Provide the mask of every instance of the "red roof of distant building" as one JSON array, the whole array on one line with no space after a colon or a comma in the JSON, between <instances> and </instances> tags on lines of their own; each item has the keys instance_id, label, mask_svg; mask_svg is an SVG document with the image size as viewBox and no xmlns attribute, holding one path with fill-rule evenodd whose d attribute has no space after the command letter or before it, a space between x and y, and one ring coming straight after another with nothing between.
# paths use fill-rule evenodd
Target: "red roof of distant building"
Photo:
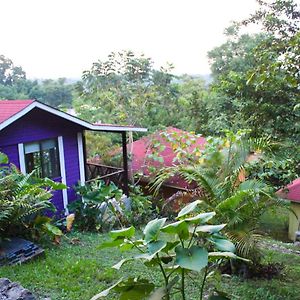
<instances>
[{"instance_id":1,"label":"red roof of distant building","mask_svg":"<svg viewBox=\"0 0 300 300\"><path fill-rule=\"evenodd\" d=\"M300 202L300 178L296 179L291 183L284 188L278 191L277 193L280 197L296 202Z\"/></svg>"},{"instance_id":2,"label":"red roof of distant building","mask_svg":"<svg viewBox=\"0 0 300 300\"><path fill-rule=\"evenodd\" d=\"M21 111L35 101L33 100L0 100L0 123L2 123Z\"/></svg>"},{"instance_id":3,"label":"red roof of distant building","mask_svg":"<svg viewBox=\"0 0 300 300\"><path fill-rule=\"evenodd\" d=\"M148 170L149 165L156 167L160 166L159 162L147 161L147 155L151 153L150 146L153 140L158 139L165 149L158 154L164 159L163 166L166 167L171 166L175 163L173 161L176 156L171 146L171 144L160 136L161 132L171 133L175 133L185 135L189 133L177 128L169 127L164 130L155 133L142 138L132 143L132 164L131 166L133 173L142 173L147 176L150 174L149 169ZM188 185L185 181L178 177L174 177L168 180L167 184L187 189ZM206 142L206 138L194 135L196 139L195 143L190 146L190 151L194 150L196 146L203 149Z\"/></svg>"}]
</instances>

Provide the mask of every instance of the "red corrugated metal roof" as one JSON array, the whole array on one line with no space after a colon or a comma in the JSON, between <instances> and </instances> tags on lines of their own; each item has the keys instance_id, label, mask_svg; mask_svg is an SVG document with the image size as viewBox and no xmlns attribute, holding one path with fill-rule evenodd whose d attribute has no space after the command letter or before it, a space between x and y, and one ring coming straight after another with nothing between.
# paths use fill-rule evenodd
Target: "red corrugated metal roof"
<instances>
[{"instance_id":1,"label":"red corrugated metal roof","mask_svg":"<svg viewBox=\"0 0 300 300\"><path fill-rule=\"evenodd\" d=\"M277 193L280 197L296 202L300 202L300 178L296 179L291 183L284 188L278 191Z\"/></svg>"},{"instance_id":2,"label":"red corrugated metal roof","mask_svg":"<svg viewBox=\"0 0 300 300\"><path fill-rule=\"evenodd\" d=\"M149 175L149 165L159 167L161 163L152 161L150 163L146 158L149 153L149 147L153 139L158 139L166 148L158 154L163 158L163 166L166 167L174 165L173 161L176 155L173 150L170 143L163 139L160 135L163 131L158 132L142 138L132 143L132 164L131 166L133 173L142 173L145 175ZM173 177L168 180L167 184L187 189L188 185L185 181L178 177ZM196 142L190 148L191 152L196 146L203 150L206 140L204 137L197 137L195 134ZM168 133L187 134L187 132L177 128L169 127L164 131Z\"/></svg>"},{"instance_id":3,"label":"red corrugated metal roof","mask_svg":"<svg viewBox=\"0 0 300 300\"><path fill-rule=\"evenodd\" d=\"M0 100L0 123L2 123L21 111L35 101L33 100Z\"/></svg>"}]
</instances>

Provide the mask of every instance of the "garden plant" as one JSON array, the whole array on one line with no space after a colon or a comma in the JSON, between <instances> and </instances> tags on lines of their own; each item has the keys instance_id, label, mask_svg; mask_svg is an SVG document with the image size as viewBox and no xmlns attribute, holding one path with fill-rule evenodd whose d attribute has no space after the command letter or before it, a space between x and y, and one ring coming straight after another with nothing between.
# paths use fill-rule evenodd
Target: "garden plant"
<instances>
[{"instance_id":1,"label":"garden plant","mask_svg":"<svg viewBox=\"0 0 300 300\"><path fill-rule=\"evenodd\" d=\"M227 130L225 138L208 138L205 148L196 159L189 161L189 163L177 163L170 167L165 168L160 171L152 182L152 188L158 192L162 184L169 178L173 176L179 176L187 181L187 182L197 186L187 192L193 197L197 197L202 201L206 209L215 211L217 214L216 218L221 223L226 223L225 234L235 243L238 255L259 263L260 255L257 245L260 236L257 231L260 217L271 207L278 205L287 205L287 203L277 197L274 188L258 178L253 176L249 172L256 163L263 157L264 153L272 151L272 142L267 138L263 138L253 139L248 137L248 131L240 131L236 134Z\"/></svg>"},{"instance_id":2,"label":"garden plant","mask_svg":"<svg viewBox=\"0 0 300 300\"><path fill-rule=\"evenodd\" d=\"M13 164L10 164L6 155L0 152L0 240L7 237L20 236L28 238L32 240L39 240L44 237L49 237L52 239L62 236L61 230L55 226L51 217L45 215L48 211L48 215L53 214L56 210L54 206L51 202L52 194L53 190L59 190L66 188L64 184L55 182L48 178L38 178L34 176L34 171L26 175L22 174Z\"/></svg>"},{"instance_id":3,"label":"garden plant","mask_svg":"<svg viewBox=\"0 0 300 300\"><path fill-rule=\"evenodd\" d=\"M208 274L211 277L215 269L223 260L234 259L239 258L234 254L235 248L234 244L225 237L221 232L227 224L215 224L211 222L217 213L213 212L203 212L203 202L198 199L183 208L178 214L175 222L170 222L165 218L155 219L149 222L144 229L142 238L141 239L133 226L110 232L111 241L105 242L99 248L115 247L123 251L127 251L134 250L139 252L139 254L123 259L112 267L118 270L129 261L136 260L140 261L148 267L149 273L151 272L151 268L156 267L160 270L164 281L162 285L158 287L146 278L133 278L121 279L112 286L93 297L92 300L95 300L107 296L112 291L118 292L120 299L143 299L150 297L149 299L170 299L175 295L181 293L181 299L186 299L186 286L194 275L198 273L202 274L202 281L199 287L199 299L204 299L205 289L205 284ZM219 291L214 291L209 299L230 299Z\"/></svg>"}]
</instances>

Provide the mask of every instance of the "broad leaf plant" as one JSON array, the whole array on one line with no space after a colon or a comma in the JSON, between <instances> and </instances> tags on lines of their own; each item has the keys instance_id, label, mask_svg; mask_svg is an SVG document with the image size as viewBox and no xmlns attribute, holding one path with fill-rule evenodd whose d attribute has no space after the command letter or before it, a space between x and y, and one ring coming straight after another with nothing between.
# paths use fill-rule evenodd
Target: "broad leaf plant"
<instances>
[{"instance_id":1,"label":"broad leaf plant","mask_svg":"<svg viewBox=\"0 0 300 300\"><path fill-rule=\"evenodd\" d=\"M156 287L155 284L144 278L137 278L121 279L112 286L96 295L91 300L99 299L108 295L112 291L116 292L120 295L120 299L164 299L169 300L173 294L181 293L181 299L187 299L186 292L187 283L190 279L189 275L193 272L202 273L202 282L199 287L199 299L203 299L205 283L211 268L218 264L223 260L238 258L234 253L235 249L234 244L225 237L221 232L227 224L214 224L211 222L216 214L215 212L201 212L200 208L202 203L199 199L186 206L179 212L175 221L170 223L166 218L155 219L149 222L144 229L142 238L136 238L136 231L133 226L118 230L110 231L111 240L102 244L99 248L116 247L122 251L126 251L135 249L140 253L131 257L123 259L112 267L118 270L128 262L134 260L138 260L149 268L156 267L160 270L164 284L160 287ZM229 299L224 296L218 295L219 299ZM211 299L216 296L211 295Z\"/></svg>"}]
</instances>

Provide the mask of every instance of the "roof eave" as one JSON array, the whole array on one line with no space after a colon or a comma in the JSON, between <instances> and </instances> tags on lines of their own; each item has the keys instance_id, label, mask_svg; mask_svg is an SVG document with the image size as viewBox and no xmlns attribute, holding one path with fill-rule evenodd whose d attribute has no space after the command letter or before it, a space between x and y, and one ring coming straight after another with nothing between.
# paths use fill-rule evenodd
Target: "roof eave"
<instances>
[{"instance_id":1,"label":"roof eave","mask_svg":"<svg viewBox=\"0 0 300 300\"><path fill-rule=\"evenodd\" d=\"M33 102L19 112L0 124L0 131L2 130L20 118L28 113L35 108L39 108L43 110L48 112L79 125L89 130L100 131L122 132L126 131L139 132L145 132L148 130L145 128L134 127L128 126L117 126L95 125L80 119L69 114L56 109L52 107L37 101Z\"/></svg>"},{"instance_id":2,"label":"roof eave","mask_svg":"<svg viewBox=\"0 0 300 300\"><path fill-rule=\"evenodd\" d=\"M89 124L92 126L88 129L95 131L111 131L118 132L122 131L131 132L147 132L147 128L139 127L126 126L104 125L97 125Z\"/></svg>"}]
</instances>

